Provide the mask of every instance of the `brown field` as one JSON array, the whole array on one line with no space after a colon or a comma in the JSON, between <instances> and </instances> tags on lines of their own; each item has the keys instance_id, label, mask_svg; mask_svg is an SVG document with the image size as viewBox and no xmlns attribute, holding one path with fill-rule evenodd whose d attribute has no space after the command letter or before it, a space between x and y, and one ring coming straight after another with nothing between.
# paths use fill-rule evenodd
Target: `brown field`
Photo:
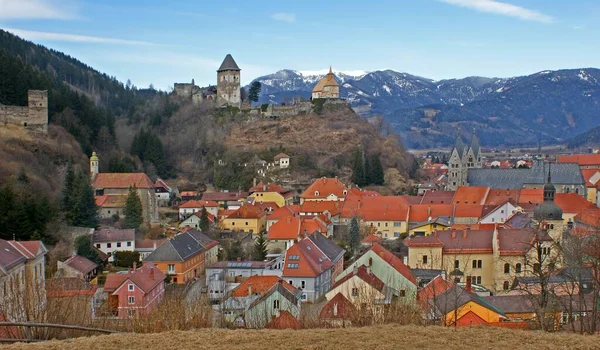
<instances>
[{"instance_id":1,"label":"brown field","mask_svg":"<svg viewBox=\"0 0 600 350\"><path fill-rule=\"evenodd\" d=\"M370 350L383 349L569 349L600 349L600 339L596 336L584 336L566 333L546 333L535 331L510 330L497 328L453 328L385 325L376 327L330 329L284 330L240 330L204 329L193 331L182 331L148 334L119 334L31 344L12 344L5 349L65 349L87 350L98 349L208 349L214 350L227 349L366 349Z\"/></svg>"}]
</instances>

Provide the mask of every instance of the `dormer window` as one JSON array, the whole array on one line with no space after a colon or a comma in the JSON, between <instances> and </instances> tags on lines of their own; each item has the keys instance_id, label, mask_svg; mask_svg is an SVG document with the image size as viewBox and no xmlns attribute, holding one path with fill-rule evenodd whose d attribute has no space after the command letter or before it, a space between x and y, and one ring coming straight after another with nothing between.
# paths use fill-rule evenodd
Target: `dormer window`
<instances>
[{"instance_id":1,"label":"dormer window","mask_svg":"<svg viewBox=\"0 0 600 350\"><path fill-rule=\"evenodd\" d=\"M347 190L344 190L343 193L344 196L347 195Z\"/></svg>"},{"instance_id":2,"label":"dormer window","mask_svg":"<svg viewBox=\"0 0 600 350\"><path fill-rule=\"evenodd\" d=\"M319 194L319 191L315 191L314 194L315 196L319 196L320 192Z\"/></svg>"}]
</instances>

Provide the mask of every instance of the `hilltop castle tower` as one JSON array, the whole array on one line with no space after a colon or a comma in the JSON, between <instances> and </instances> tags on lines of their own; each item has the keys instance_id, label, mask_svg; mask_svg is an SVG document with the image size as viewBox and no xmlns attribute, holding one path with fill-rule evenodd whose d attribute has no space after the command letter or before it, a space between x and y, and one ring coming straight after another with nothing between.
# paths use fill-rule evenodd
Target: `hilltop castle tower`
<instances>
[{"instance_id":1,"label":"hilltop castle tower","mask_svg":"<svg viewBox=\"0 0 600 350\"><path fill-rule=\"evenodd\" d=\"M327 75L318 81L318 82L314 87L311 95L313 99L321 98L332 99L339 99L339 86L336 80L333 71L330 65L330 69Z\"/></svg>"},{"instance_id":2,"label":"hilltop castle tower","mask_svg":"<svg viewBox=\"0 0 600 350\"><path fill-rule=\"evenodd\" d=\"M469 147L466 147L463 142L459 131L458 133L455 144L452 150L448 164L449 168L448 173L448 190L455 190L460 186L466 186L467 182L468 168L482 168L481 155L481 148L477 137L473 129L473 135Z\"/></svg>"},{"instance_id":3,"label":"hilltop castle tower","mask_svg":"<svg viewBox=\"0 0 600 350\"><path fill-rule=\"evenodd\" d=\"M226 106L224 105L234 106L239 108L241 103L241 96L240 69L231 55L232 54L228 54L217 71L217 105L220 106Z\"/></svg>"}]
</instances>

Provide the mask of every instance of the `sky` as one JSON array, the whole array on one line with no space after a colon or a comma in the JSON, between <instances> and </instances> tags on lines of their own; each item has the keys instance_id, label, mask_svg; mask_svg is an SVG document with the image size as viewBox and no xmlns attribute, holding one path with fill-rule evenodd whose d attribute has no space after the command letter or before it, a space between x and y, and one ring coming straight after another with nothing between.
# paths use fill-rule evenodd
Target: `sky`
<instances>
[{"instance_id":1,"label":"sky","mask_svg":"<svg viewBox=\"0 0 600 350\"><path fill-rule=\"evenodd\" d=\"M389 69L438 80L471 76L506 77L530 74L540 71L571 68L600 67L600 0L405 0L337 1L305 0L301 1L259 0L198 1L192 0L0 0L0 27L26 39L60 51L124 82L129 79L138 87L154 86L164 90L170 89L175 82L189 82L194 78L197 85L204 86L215 83L217 69L226 54L231 53L241 69L242 83L248 83L254 78L284 69L305 70L322 70L332 66L335 71L370 71Z\"/></svg>"}]
</instances>

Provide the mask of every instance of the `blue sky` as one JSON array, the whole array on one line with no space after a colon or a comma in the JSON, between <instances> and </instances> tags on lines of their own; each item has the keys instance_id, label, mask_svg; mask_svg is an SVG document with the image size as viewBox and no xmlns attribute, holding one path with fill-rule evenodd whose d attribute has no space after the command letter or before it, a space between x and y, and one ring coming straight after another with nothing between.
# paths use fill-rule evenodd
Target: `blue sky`
<instances>
[{"instance_id":1,"label":"blue sky","mask_svg":"<svg viewBox=\"0 0 600 350\"><path fill-rule=\"evenodd\" d=\"M286 68L301 70L322 70L332 65L335 70L365 70L392 69L434 79L462 77L475 75L501 77L529 74L548 69L600 67L600 1L553 0L451 0L293 1L262 1L130 0L83 1L71 0L0 0L0 27L27 39L66 53L101 71L125 81L129 78L137 86L145 87L152 83L158 88L167 89L175 82L186 82L194 78L198 85L208 85L216 80L216 69L226 54L231 53L242 70L242 80L246 83L255 77Z\"/></svg>"}]
</instances>

